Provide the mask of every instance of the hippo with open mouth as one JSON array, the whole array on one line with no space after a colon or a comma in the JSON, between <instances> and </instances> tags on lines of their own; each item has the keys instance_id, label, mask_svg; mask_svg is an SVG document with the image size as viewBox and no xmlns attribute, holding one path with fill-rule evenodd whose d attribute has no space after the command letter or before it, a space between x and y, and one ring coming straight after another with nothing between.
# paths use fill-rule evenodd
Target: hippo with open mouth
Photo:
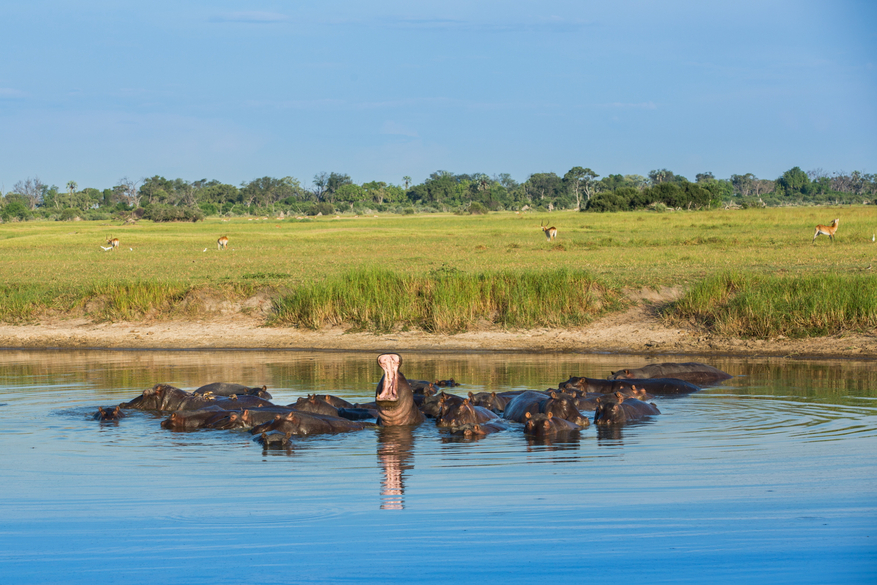
<instances>
[{"instance_id":1,"label":"hippo with open mouth","mask_svg":"<svg viewBox=\"0 0 877 585\"><path fill-rule=\"evenodd\" d=\"M413 397L413 392L407 380L399 370L402 359L398 354L382 354L376 359L384 373L377 386L375 400L377 407L379 424L386 426L415 425L424 421L425 417L415 403Z\"/></svg>"}]
</instances>

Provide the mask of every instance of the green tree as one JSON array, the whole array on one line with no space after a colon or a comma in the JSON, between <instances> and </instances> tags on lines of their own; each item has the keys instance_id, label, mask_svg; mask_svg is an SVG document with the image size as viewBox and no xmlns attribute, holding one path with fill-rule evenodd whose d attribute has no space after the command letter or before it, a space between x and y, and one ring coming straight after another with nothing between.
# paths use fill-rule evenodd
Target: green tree
<instances>
[{"instance_id":1,"label":"green tree","mask_svg":"<svg viewBox=\"0 0 877 585\"><path fill-rule=\"evenodd\" d=\"M796 166L784 173L781 177L776 180L775 189L778 195L791 196L800 195L809 193L810 180L806 173Z\"/></svg>"},{"instance_id":2,"label":"green tree","mask_svg":"<svg viewBox=\"0 0 877 585\"><path fill-rule=\"evenodd\" d=\"M537 173L531 174L523 185L524 191L528 200L535 205L554 206L556 201L564 191L564 185L562 179L554 173Z\"/></svg>"},{"instance_id":3,"label":"green tree","mask_svg":"<svg viewBox=\"0 0 877 585\"><path fill-rule=\"evenodd\" d=\"M359 186L352 183L345 183L336 189L334 193L334 198L337 203L347 203L352 209L354 203L362 201L365 196L364 190Z\"/></svg>"},{"instance_id":4,"label":"green tree","mask_svg":"<svg viewBox=\"0 0 877 585\"><path fill-rule=\"evenodd\" d=\"M576 210L581 211L582 194L586 194L586 201L590 200L595 180L599 175L589 168L584 168L577 166L566 173L563 179L563 182L574 196L576 201Z\"/></svg>"}]
</instances>

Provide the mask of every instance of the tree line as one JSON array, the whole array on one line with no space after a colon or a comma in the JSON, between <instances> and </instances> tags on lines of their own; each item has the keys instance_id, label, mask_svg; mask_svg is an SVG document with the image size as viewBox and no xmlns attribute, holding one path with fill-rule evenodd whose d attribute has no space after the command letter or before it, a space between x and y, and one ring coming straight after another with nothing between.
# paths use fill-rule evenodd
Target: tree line
<instances>
[{"instance_id":1,"label":"tree line","mask_svg":"<svg viewBox=\"0 0 877 585\"><path fill-rule=\"evenodd\" d=\"M110 188L81 187L72 180L63 188L46 185L36 177L17 182L9 192L0 195L0 219L6 222L33 219L108 219L114 217L132 217L163 221L197 221L207 216L286 215L317 215L386 212L406 214L450 211L474 214L505 210L526 211L579 210L585 212L604 212L643 209L698 209L824 203L872 203L877 192L877 176L858 171L827 173L821 169L805 172L796 166L774 180L760 179L749 173L719 180L710 172L697 174L693 182L666 169L653 170L647 176L611 174L601 178L593 169L576 166L561 176L553 172L530 174L524 182L516 182L507 172L492 176L483 173L459 174L439 170L417 185L406 175L398 185L375 180L357 185L346 173L319 172L307 187L294 177L261 177L236 186L206 179L192 181L155 176L134 181L126 177Z\"/></svg>"}]
</instances>

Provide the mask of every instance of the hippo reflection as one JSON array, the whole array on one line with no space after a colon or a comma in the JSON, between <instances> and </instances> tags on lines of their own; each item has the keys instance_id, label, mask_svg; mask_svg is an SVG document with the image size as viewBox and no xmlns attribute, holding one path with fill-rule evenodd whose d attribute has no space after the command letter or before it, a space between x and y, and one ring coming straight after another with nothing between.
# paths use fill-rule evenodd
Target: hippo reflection
<instances>
[{"instance_id":1,"label":"hippo reflection","mask_svg":"<svg viewBox=\"0 0 877 585\"><path fill-rule=\"evenodd\" d=\"M414 438L412 426L385 426L379 428L377 432L377 455L383 471L381 491L382 502L381 509L404 509L404 497L406 473L415 467L412 462Z\"/></svg>"}]
</instances>

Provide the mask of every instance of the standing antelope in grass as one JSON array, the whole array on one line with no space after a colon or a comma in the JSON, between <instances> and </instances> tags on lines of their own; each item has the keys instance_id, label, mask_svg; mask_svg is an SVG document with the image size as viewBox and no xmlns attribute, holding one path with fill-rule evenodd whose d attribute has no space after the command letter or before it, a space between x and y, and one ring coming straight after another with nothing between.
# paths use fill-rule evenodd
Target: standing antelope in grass
<instances>
[{"instance_id":1,"label":"standing antelope in grass","mask_svg":"<svg viewBox=\"0 0 877 585\"><path fill-rule=\"evenodd\" d=\"M218 250L227 249L228 244L229 240L227 236L222 236L217 240Z\"/></svg>"},{"instance_id":2,"label":"standing antelope in grass","mask_svg":"<svg viewBox=\"0 0 877 585\"><path fill-rule=\"evenodd\" d=\"M839 223L839 219L834 219L831 224L827 226L823 225L817 225L815 233L813 238L813 242L815 242L816 237L821 234L827 235L832 242Z\"/></svg>"},{"instance_id":3,"label":"standing antelope in grass","mask_svg":"<svg viewBox=\"0 0 877 585\"><path fill-rule=\"evenodd\" d=\"M541 228L545 234L546 238L550 241L556 239L557 235L557 228L552 226L553 227L548 227L544 226L544 222L543 221Z\"/></svg>"},{"instance_id":4,"label":"standing antelope in grass","mask_svg":"<svg viewBox=\"0 0 877 585\"><path fill-rule=\"evenodd\" d=\"M114 251L119 247L120 243L119 239L117 238L108 238L106 242L108 244L109 248L105 248L105 251L110 249Z\"/></svg>"}]
</instances>

